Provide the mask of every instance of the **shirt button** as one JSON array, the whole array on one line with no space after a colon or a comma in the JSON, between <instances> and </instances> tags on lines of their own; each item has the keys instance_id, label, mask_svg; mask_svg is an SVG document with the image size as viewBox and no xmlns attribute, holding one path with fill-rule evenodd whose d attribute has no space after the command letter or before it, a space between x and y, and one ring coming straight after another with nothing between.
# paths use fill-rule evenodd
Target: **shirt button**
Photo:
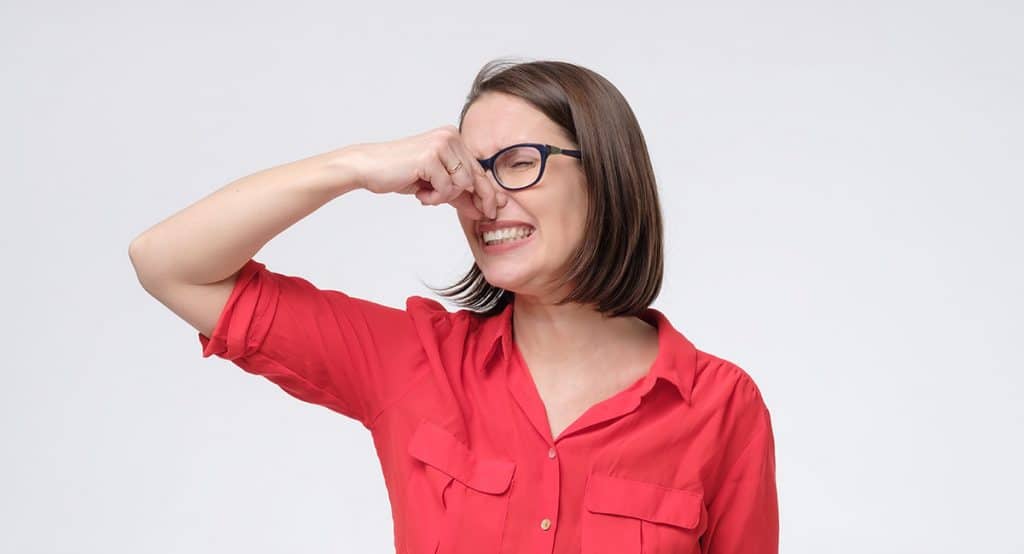
<instances>
[{"instance_id":1,"label":"shirt button","mask_svg":"<svg viewBox=\"0 0 1024 554\"><path fill-rule=\"evenodd\" d=\"M542 530L546 530L550 529L551 525L551 520L547 518L545 518L541 521L540 525Z\"/></svg>"},{"instance_id":2,"label":"shirt button","mask_svg":"<svg viewBox=\"0 0 1024 554\"><path fill-rule=\"evenodd\" d=\"M554 458L556 457L556 452L554 448L550 448L548 452L548 457L553 459Z\"/></svg>"}]
</instances>

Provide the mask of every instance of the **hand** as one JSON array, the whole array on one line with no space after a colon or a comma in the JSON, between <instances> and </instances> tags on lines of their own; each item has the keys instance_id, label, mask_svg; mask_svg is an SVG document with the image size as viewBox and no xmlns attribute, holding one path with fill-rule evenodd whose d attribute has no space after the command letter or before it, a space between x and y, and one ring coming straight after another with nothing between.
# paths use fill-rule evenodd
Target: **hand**
<instances>
[{"instance_id":1,"label":"hand","mask_svg":"<svg viewBox=\"0 0 1024 554\"><path fill-rule=\"evenodd\" d=\"M476 219L496 217L497 207L507 204L507 194L491 181L463 141L456 126L446 125L420 134L385 142L355 144L342 149L341 154L357 176L357 186L378 194L388 193L413 194L424 205L450 204L466 216ZM447 169L458 168L450 175Z\"/></svg>"}]
</instances>

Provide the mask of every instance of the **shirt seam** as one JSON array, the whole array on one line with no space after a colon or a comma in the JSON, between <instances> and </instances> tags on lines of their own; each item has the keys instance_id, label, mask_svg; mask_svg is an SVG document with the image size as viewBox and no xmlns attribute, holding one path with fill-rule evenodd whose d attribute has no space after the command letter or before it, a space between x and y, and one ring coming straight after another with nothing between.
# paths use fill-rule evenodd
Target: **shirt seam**
<instances>
[{"instance_id":1,"label":"shirt seam","mask_svg":"<svg viewBox=\"0 0 1024 554\"><path fill-rule=\"evenodd\" d=\"M258 357L267 360L288 374L300 380L311 388L323 394L333 400L336 405L340 407L344 407L348 411L352 411L353 406L351 406L334 394L328 389L320 386L310 380L304 375L295 371L283 363L261 351L257 350L251 354L239 358L252 359ZM266 377L264 374L260 376Z\"/></svg>"},{"instance_id":2,"label":"shirt seam","mask_svg":"<svg viewBox=\"0 0 1024 554\"><path fill-rule=\"evenodd\" d=\"M382 403L376 414L368 421L367 428L373 433L380 417L387 411L394 406L407 394L418 385L420 381L430 374L429 369L421 375L415 378L407 387L390 399Z\"/></svg>"}]
</instances>

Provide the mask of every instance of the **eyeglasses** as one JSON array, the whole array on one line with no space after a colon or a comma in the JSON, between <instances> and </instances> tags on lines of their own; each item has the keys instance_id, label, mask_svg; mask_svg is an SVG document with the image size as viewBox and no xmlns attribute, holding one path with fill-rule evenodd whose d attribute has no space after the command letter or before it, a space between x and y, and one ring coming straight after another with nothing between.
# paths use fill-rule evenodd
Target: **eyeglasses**
<instances>
[{"instance_id":1,"label":"eyeglasses","mask_svg":"<svg viewBox=\"0 0 1024 554\"><path fill-rule=\"evenodd\" d=\"M543 175L547 160L550 155L564 154L582 160L581 150L563 149L553 145L536 143L520 143L503 148L488 159L476 160L481 164L485 171L491 170L500 186L507 190L521 190L536 184Z\"/></svg>"}]
</instances>

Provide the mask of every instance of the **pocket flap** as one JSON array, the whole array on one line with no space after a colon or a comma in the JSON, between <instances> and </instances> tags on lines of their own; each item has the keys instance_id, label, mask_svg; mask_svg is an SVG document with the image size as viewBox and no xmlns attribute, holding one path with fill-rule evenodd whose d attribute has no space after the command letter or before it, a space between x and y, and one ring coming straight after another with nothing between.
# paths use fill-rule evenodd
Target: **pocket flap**
<instances>
[{"instance_id":1,"label":"pocket flap","mask_svg":"<svg viewBox=\"0 0 1024 554\"><path fill-rule=\"evenodd\" d=\"M591 473L587 483L584 498L585 508L592 512L603 513L625 516L691 529L695 528L700 520L703 497L702 491L691 490L669 487L659 484L596 473Z\"/></svg>"},{"instance_id":2,"label":"pocket flap","mask_svg":"<svg viewBox=\"0 0 1024 554\"><path fill-rule=\"evenodd\" d=\"M440 425L424 419L418 426L408 446L408 453L417 459L453 477L464 484L476 490L491 494L500 494L508 490L515 468L515 463L505 459L478 456L469 450L467 446Z\"/></svg>"}]
</instances>

